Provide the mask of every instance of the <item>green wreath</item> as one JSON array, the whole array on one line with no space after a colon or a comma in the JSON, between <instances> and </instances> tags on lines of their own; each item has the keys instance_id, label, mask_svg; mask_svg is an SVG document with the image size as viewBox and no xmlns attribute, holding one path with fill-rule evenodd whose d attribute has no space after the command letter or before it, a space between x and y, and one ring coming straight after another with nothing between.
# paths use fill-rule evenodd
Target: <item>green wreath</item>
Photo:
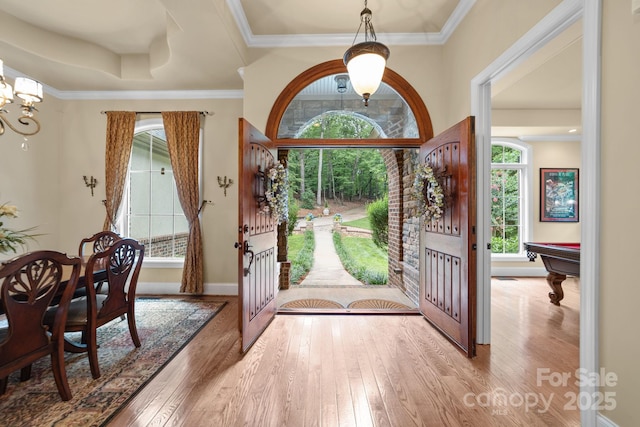
<instances>
[{"instance_id":1,"label":"green wreath","mask_svg":"<svg viewBox=\"0 0 640 427\"><path fill-rule=\"evenodd\" d=\"M415 173L415 177L413 187L413 193L418 205L418 212L419 216L423 217L425 221L436 220L440 219L444 212L444 193L442 187L438 181L436 174L433 169L429 164L425 163L419 165Z\"/></svg>"}]
</instances>

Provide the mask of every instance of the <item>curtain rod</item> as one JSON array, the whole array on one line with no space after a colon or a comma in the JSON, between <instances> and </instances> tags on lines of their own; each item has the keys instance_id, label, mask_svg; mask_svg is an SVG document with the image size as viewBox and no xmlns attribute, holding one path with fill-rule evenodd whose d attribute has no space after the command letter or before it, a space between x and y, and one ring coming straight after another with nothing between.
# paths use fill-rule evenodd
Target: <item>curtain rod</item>
<instances>
[{"instance_id":1,"label":"curtain rod","mask_svg":"<svg viewBox=\"0 0 640 427\"><path fill-rule=\"evenodd\" d=\"M163 112L159 111L136 111L135 114L160 114ZM211 116L215 114L215 113L207 111L200 111L198 112L202 115L207 115ZM105 114L111 111L101 111L101 114Z\"/></svg>"}]
</instances>

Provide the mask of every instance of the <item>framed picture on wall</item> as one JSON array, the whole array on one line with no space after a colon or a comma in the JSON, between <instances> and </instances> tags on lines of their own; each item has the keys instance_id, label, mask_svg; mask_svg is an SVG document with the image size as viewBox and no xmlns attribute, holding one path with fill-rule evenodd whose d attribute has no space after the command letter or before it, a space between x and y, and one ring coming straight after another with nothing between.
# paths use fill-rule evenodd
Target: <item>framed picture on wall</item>
<instances>
[{"instance_id":1,"label":"framed picture on wall","mask_svg":"<svg viewBox=\"0 0 640 427\"><path fill-rule=\"evenodd\" d=\"M579 208L579 169L575 168L540 168L540 182L541 186L540 193L540 221L545 222L578 222Z\"/></svg>"}]
</instances>

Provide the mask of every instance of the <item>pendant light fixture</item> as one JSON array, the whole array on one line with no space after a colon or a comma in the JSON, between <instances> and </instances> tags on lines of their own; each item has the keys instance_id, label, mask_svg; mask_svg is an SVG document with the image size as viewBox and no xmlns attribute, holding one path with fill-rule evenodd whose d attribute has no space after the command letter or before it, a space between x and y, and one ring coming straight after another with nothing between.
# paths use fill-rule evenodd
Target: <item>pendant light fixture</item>
<instances>
[{"instance_id":1,"label":"pendant light fixture","mask_svg":"<svg viewBox=\"0 0 640 427\"><path fill-rule=\"evenodd\" d=\"M357 44L353 44L345 53L343 59L348 71L351 84L357 94L363 97L364 104L368 107L368 102L370 97L378 88L381 83L387 60L390 54L388 47L383 44L376 41L376 37L372 22L372 12L367 6L367 0L364 0L364 8L360 14L360 25L354 39L354 43L363 25L364 25L365 41Z\"/></svg>"}]
</instances>

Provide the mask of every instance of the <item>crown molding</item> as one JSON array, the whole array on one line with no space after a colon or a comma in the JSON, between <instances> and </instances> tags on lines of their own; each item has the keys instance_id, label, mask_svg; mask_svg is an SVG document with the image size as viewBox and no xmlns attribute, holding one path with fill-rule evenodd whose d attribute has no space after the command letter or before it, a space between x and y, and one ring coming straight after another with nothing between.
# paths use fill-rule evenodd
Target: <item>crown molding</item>
<instances>
[{"instance_id":1,"label":"crown molding","mask_svg":"<svg viewBox=\"0 0 640 427\"><path fill-rule=\"evenodd\" d=\"M582 141L582 134L572 134L570 135L523 135L518 137L518 139L524 142L578 142Z\"/></svg>"},{"instance_id":2,"label":"crown molding","mask_svg":"<svg viewBox=\"0 0 640 427\"><path fill-rule=\"evenodd\" d=\"M154 91L150 90L140 91L62 91L43 83L43 92L61 100L173 100L178 99L182 100L187 99L241 99L245 96L243 90L162 90ZM5 65L4 72L6 76L14 79L20 76L34 79L27 75L21 73Z\"/></svg>"},{"instance_id":3,"label":"crown molding","mask_svg":"<svg viewBox=\"0 0 640 427\"><path fill-rule=\"evenodd\" d=\"M182 90L136 91L59 91L49 87L48 93L57 98L65 100L173 100L196 99L241 99L244 97L243 90Z\"/></svg>"},{"instance_id":4,"label":"crown molding","mask_svg":"<svg viewBox=\"0 0 640 427\"><path fill-rule=\"evenodd\" d=\"M328 35L310 34L284 35L255 35L252 31L241 4L240 0L225 0L247 46L251 48L299 47L340 46L351 45L353 41L353 34L332 34ZM473 6L477 0L461 0L443 27L441 32L435 33L378 33L378 38L390 45L442 45L446 42Z\"/></svg>"}]
</instances>

